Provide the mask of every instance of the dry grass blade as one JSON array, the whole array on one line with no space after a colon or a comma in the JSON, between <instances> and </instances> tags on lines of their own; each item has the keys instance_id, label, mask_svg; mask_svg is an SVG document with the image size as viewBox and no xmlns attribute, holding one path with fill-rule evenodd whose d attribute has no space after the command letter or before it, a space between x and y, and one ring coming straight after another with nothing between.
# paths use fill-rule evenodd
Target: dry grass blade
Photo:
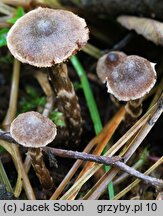
<instances>
[{"instance_id":1,"label":"dry grass blade","mask_svg":"<svg viewBox=\"0 0 163 216\"><path fill-rule=\"evenodd\" d=\"M156 109L156 105L154 105L137 123L125 134L121 138L121 139L116 142L106 153L105 156L111 156L115 154L132 136L143 126L148 119L150 114L150 113ZM77 182L60 198L62 199L66 199L74 193L75 193L76 189L77 191L79 187L80 189L81 187L98 169L103 165L98 164L94 164Z\"/></svg>"},{"instance_id":2,"label":"dry grass blade","mask_svg":"<svg viewBox=\"0 0 163 216\"><path fill-rule=\"evenodd\" d=\"M29 199L34 200L35 198L35 194L34 196L33 190L29 181L28 177L25 172L24 169L20 153L19 152L18 147L14 144L9 143L3 140L0 140L0 145L8 151L12 157L16 168L18 173L17 183L16 186L15 191L14 193L15 197L19 197L20 191L21 193L21 188L22 180L23 178L24 188L24 189L28 198ZM16 148L13 147L15 146Z\"/></svg>"},{"instance_id":3,"label":"dry grass blade","mask_svg":"<svg viewBox=\"0 0 163 216\"><path fill-rule=\"evenodd\" d=\"M98 146L101 145L102 140L106 142L107 145L108 139L111 135L112 137L112 133L119 124L120 121L124 114L124 108L121 108L120 110L112 120L108 122L101 132L94 138L90 141L86 147L83 152L88 153L89 153L94 146ZM77 160L73 166L63 180L54 193L50 199L56 200L62 192L77 170L83 162L84 161L78 160ZM114 122L117 118L117 124ZM100 147L100 149L102 149L105 147L103 145L103 148Z\"/></svg>"},{"instance_id":4,"label":"dry grass blade","mask_svg":"<svg viewBox=\"0 0 163 216\"><path fill-rule=\"evenodd\" d=\"M129 185L114 197L114 200L118 200L119 199L132 189L134 187L138 184L139 184L140 180L138 179L137 179ZM149 168L149 169L143 174L148 175L153 171L161 164L163 163L163 157L161 157L158 161Z\"/></svg>"},{"instance_id":5,"label":"dry grass blade","mask_svg":"<svg viewBox=\"0 0 163 216\"><path fill-rule=\"evenodd\" d=\"M31 185L27 175L24 169L24 168L21 156L19 149L19 147L14 144L12 144L4 141L1 144L7 151L10 150L9 152L11 155L16 168L18 173L18 177L15 189L15 196L18 197L19 197L20 194L22 189L22 180L23 178L23 183L26 194L29 199L35 199L35 196ZM7 132L9 129L9 127L11 123L14 119L16 115L17 107L17 102L19 85L20 69L20 63L18 60L14 59L13 72L11 88L9 104L9 108L8 109L5 117L3 122L3 126Z\"/></svg>"},{"instance_id":6,"label":"dry grass blade","mask_svg":"<svg viewBox=\"0 0 163 216\"><path fill-rule=\"evenodd\" d=\"M153 111L151 114L151 115L150 119L147 122L141 129L130 143L130 145L125 150L124 152L122 149L123 155L121 152L121 157L122 155L125 159L125 161L126 163L139 146L150 131L153 127L156 122L162 113L163 109L163 101L162 94L157 104L157 108L154 113ZM109 182L115 177L118 172L118 169L114 168L112 168L109 172L104 175L103 176L96 184L86 195L84 198L85 199L98 199L105 190L107 186L108 182Z\"/></svg>"},{"instance_id":7,"label":"dry grass blade","mask_svg":"<svg viewBox=\"0 0 163 216\"><path fill-rule=\"evenodd\" d=\"M0 11L2 14L9 15L9 16L15 12L15 8L12 7L5 4L1 2L0 3Z\"/></svg>"},{"instance_id":8,"label":"dry grass blade","mask_svg":"<svg viewBox=\"0 0 163 216\"><path fill-rule=\"evenodd\" d=\"M104 138L100 140L98 140L99 146L98 144L92 154L97 155L101 155L102 152L111 138L117 128L123 119L125 114L125 109L123 108L121 108L119 112L114 116L112 120L110 126L107 130L106 136L102 137ZM94 164L94 162L87 162L84 166L84 167L80 173L77 179L76 180L76 181L90 169ZM80 189L80 187L77 192L73 195L69 197L67 198L71 200L75 199L76 196Z\"/></svg>"},{"instance_id":9,"label":"dry grass blade","mask_svg":"<svg viewBox=\"0 0 163 216\"><path fill-rule=\"evenodd\" d=\"M2 3L9 4L15 6L22 6L25 7L30 5L28 4L30 4L32 0L1 0Z\"/></svg>"}]
</instances>

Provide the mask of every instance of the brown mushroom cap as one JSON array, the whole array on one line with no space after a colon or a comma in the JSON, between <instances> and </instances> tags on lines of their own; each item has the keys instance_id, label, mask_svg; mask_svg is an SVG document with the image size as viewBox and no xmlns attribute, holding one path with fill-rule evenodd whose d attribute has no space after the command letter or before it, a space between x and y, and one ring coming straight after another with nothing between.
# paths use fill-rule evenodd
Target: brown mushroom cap
<instances>
[{"instance_id":1,"label":"brown mushroom cap","mask_svg":"<svg viewBox=\"0 0 163 216\"><path fill-rule=\"evenodd\" d=\"M126 57L124 62L121 63L111 71L110 69L107 77L107 84L108 92L112 94L117 98L120 100L125 101L134 100L142 97L149 92L154 85L156 81L156 73L154 67L155 64L150 62L146 59L135 55L131 55Z\"/></svg>"},{"instance_id":2,"label":"brown mushroom cap","mask_svg":"<svg viewBox=\"0 0 163 216\"><path fill-rule=\"evenodd\" d=\"M15 23L10 30L7 37L7 41L8 47L14 57L21 61L21 62L30 64L39 67L49 67L55 64L60 63L64 61L74 54L83 47L86 43L88 39L88 29L85 20L79 17L71 12L64 10L57 10L46 8L42 8L40 7L31 11L26 14Z\"/></svg>"},{"instance_id":3,"label":"brown mushroom cap","mask_svg":"<svg viewBox=\"0 0 163 216\"><path fill-rule=\"evenodd\" d=\"M10 133L13 138L20 144L26 147L38 148L41 147L45 146L54 140L54 139L56 135L56 127L54 123L49 119L48 118L43 116L40 113L32 111L31 112L27 112L19 115L18 116L11 124L10 129Z\"/></svg>"},{"instance_id":4,"label":"brown mushroom cap","mask_svg":"<svg viewBox=\"0 0 163 216\"><path fill-rule=\"evenodd\" d=\"M124 16L119 16L117 20L121 25L130 30L135 30L137 34L139 34L145 37L146 39L151 41L158 45L163 45L163 23L149 18L138 17L132 16L122 15Z\"/></svg>"},{"instance_id":5,"label":"brown mushroom cap","mask_svg":"<svg viewBox=\"0 0 163 216\"><path fill-rule=\"evenodd\" d=\"M109 53L104 55L98 60L97 65L96 71L98 76L103 83L106 82L107 77L109 72L111 71L123 61L124 61L124 59L128 56L125 53L117 51L111 51L113 52L109 52Z\"/></svg>"}]
</instances>

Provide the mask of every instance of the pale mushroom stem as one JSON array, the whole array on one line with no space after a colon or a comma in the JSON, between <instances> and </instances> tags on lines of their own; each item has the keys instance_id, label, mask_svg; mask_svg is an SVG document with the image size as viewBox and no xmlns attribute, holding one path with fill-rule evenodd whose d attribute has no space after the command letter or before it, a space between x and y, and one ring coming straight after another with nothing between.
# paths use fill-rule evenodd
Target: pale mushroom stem
<instances>
[{"instance_id":1,"label":"pale mushroom stem","mask_svg":"<svg viewBox=\"0 0 163 216\"><path fill-rule=\"evenodd\" d=\"M77 96L76 96L74 88L68 76L66 64L62 63L54 66L50 69L49 68L49 73L52 83L53 88L57 97L57 101L60 111L64 113L65 120L66 122L66 126L68 130L68 136L72 143L76 144L78 146L80 138L80 136L82 132L82 123L81 112Z\"/></svg>"},{"instance_id":2,"label":"pale mushroom stem","mask_svg":"<svg viewBox=\"0 0 163 216\"><path fill-rule=\"evenodd\" d=\"M54 185L52 177L51 177L49 172L45 165L43 158L42 152L41 148L28 148L28 153L27 153L31 158L32 165L41 184L43 188L49 190L53 189Z\"/></svg>"},{"instance_id":3,"label":"pale mushroom stem","mask_svg":"<svg viewBox=\"0 0 163 216\"><path fill-rule=\"evenodd\" d=\"M124 119L125 123L125 127L128 128L132 126L137 120L138 118L142 113L142 104L143 98L139 98L141 99L131 100L127 103L125 107L126 111L126 113Z\"/></svg>"}]
</instances>

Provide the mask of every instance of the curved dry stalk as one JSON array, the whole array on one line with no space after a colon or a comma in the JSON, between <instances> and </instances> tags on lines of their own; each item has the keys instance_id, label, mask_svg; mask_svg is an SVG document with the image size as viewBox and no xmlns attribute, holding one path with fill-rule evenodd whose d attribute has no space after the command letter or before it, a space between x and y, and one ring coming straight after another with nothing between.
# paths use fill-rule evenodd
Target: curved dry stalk
<instances>
[{"instance_id":1,"label":"curved dry stalk","mask_svg":"<svg viewBox=\"0 0 163 216\"><path fill-rule=\"evenodd\" d=\"M7 131L8 130L11 123L14 119L16 115L17 106L18 90L19 86L20 70L21 63L16 59L14 59L13 71L11 87L10 95L9 106L5 117L2 124L3 124L3 129L4 127Z\"/></svg>"},{"instance_id":2,"label":"curved dry stalk","mask_svg":"<svg viewBox=\"0 0 163 216\"><path fill-rule=\"evenodd\" d=\"M45 94L47 98L46 104L43 111L42 115L46 116L47 117L48 117L53 108L54 102L54 93L49 83L48 78L46 73L44 73L40 70L38 71L36 71L36 73L34 75L37 80L39 83Z\"/></svg>"},{"instance_id":3,"label":"curved dry stalk","mask_svg":"<svg viewBox=\"0 0 163 216\"><path fill-rule=\"evenodd\" d=\"M107 151L105 155L107 156L111 156L115 154L132 136L143 126L149 117L150 113L150 112L156 109L156 105L152 107L139 121L124 135ZM94 164L76 183L61 197L61 199L65 199L67 200L69 196L71 196L76 193L77 189L82 187L83 184L103 165L98 164Z\"/></svg>"},{"instance_id":4,"label":"curved dry stalk","mask_svg":"<svg viewBox=\"0 0 163 216\"><path fill-rule=\"evenodd\" d=\"M9 143L3 140L1 140L0 145L8 151L12 157L16 168L18 173L18 177L17 182L19 182L19 185L18 183L16 184L17 186L15 190L16 193L14 193L16 197L18 197L20 193L20 188L22 187L18 187L22 184L22 178L23 180L23 186L26 193L28 199L33 200L35 200L36 199L32 188L30 182L26 173L24 170L23 164L20 153L18 147L14 144ZM15 149L14 147L15 145Z\"/></svg>"},{"instance_id":5,"label":"curved dry stalk","mask_svg":"<svg viewBox=\"0 0 163 216\"><path fill-rule=\"evenodd\" d=\"M117 200L119 199L132 189L134 187L138 184L139 184L141 180L139 179L137 179L125 188L113 198L113 200ZM163 163L163 157L161 157L158 161L149 168L149 169L143 174L148 175L152 172L160 165Z\"/></svg>"},{"instance_id":6,"label":"curved dry stalk","mask_svg":"<svg viewBox=\"0 0 163 216\"><path fill-rule=\"evenodd\" d=\"M15 12L15 8L12 7L7 5L4 3L0 2L0 13L7 15L9 15L9 16Z\"/></svg>"},{"instance_id":7,"label":"curved dry stalk","mask_svg":"<svg viewBox=\"0 0 163 216\"><path fill-rule=\"evenodd\" d=\"M125 162L127 162L139 146L150 131L153 127L156 122L162 113L163 109L163 96L162 94L157 104L157 109L152 113L150 118L147 122L141 129L130 143L130 144L127 149L121 151L124 153L119 154L125 158ZM84 198L89 199L98 199L100 196L105 190L107 186L108 182L109 182L115 177L119 170L115 168L111 168L111 169L108 173L104 174L102 178L96 184L92 189L91 191L86 194Z\"/></svg>"},{"instance_id":8,"label":"curved dry stalk","mask_svg":"<svg viewBox=\"0 0 163 216\"><path fill-rule=\"evenodd\" d=\"M112 119L110 123L110 127L108 128L106 136L101 140L100 141L100 145L97 145L92 154L99 155L102 153L107 144L110 140L115 131L116 130L123 119L125 114L125 110L123 106L119 111ZM94 165L94 163L92 162L87 162L84 166L82 170L76 180L76 181ZM76 195L77 195L79 190L81 189L79 188L77 192L70 197L68 198L72 200L75 199Z\"/></svg>"},{"instance_id":9,"label":"curved dry stalk","mask_svg":"<svg viewBox=\"0 0 163 216\"><path fill-rule=\"evenodd\" d=\"M23 179L23 183L26 194L29 199L35 199L35 196L31 186L30 182L26 173L24 170L24 168L21 156L19 149L19 147L14 144L11 144L6 142L5 144L5 148L13 150L11 156L12 154L13 161L18 172L18 177L16 185L16 196L18 197L20 194L22 186L22 180L20 179ZM7 113L2 124L6 131L8 131L11 123L14 119L16 115L17 105L18 91L19 87L20 69L20 62L16 59L14 59L13 72L11 88L9 104L9 109L8 107ZM7 145L9 145L12 147L7 147ZM13 156L14 154L14 158Z\"/></svg>"},{"instance_id":10,"label":"curved dry stalk","mask_svg":"<svg viewBox=\"0 0 163 216\"><path fill-rule=\"evenodd\" d=\"M1 0L2 3L9 4L15 6L21 6L25 7L29 6L32 0Z\"/></svg>"},{"instance_id":11,"label":"curved dry stalk","mask_svg":"<svg viewBox=\"0 0 163 216\"><path fill-rule=\"evenodd\" d=\"M113 131L118 127L119 123L120 120L123 115L123 107L116 115L116 117L112 117L114 118L108 122L103 129L96 137L91 140L83 151L83 152L87 153L91 151L91 149L95 146L99 146L96 150L97 152L95 153L101 152L105 146L106 143L107 145L108 140L112 135ZM51 197L50 199L55 200L56 200L64 189L67 184L71 179L76 172L78 168L79 168L82 163L82 161L81 160L77 160L74 164L58 187L54 193ZM103 141L103 143L101 146L101 142ZM114 120L117 119L117 121Z\"/></svg>"}]
</instances>

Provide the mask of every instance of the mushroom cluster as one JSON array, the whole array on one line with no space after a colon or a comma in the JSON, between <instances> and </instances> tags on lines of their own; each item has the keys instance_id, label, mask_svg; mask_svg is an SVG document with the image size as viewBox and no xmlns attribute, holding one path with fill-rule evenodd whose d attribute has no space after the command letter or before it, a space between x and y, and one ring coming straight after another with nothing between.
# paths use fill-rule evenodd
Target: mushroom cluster
<instances>
[{"instance_id":1,"label":"mushroom cluster","mask_svg":"<svg viewBox=\"0 0 163 216\"><path fill-rule=\"evenodd\" d=\"M56 95L58 106L63 113L65 117L65 121L68 132L68 136L72 143L78 144L79 140L82 130L82 123L81 112L77 97L75 91L71 82L68 76L67 69L65 61L73 55L79 50L87 43L88 37L88 29L85 20L79 17L71 12L64 10L56 10L48 8L42 8L40 7L31 11L26 14L15 23L11 28L8 34L7 39L7 44L9 49L15 58L22 62L38 67L48 67L49 74L54 91Z\"/></svg>"},{"instance_id":2,"label":"mushroom cluster","mask_svg":"<svg viewBox=\"0 0 163 216\"><path fill-rule=\"evenodd\" d=\"M106 54L100 58L97 64L97 74L101 81L106 84L108 92L115 96L119 101L129 101L126 105L127 116L129 115L131 117L130 120L135 119L141 115L142 110L141 105L142 107L142 98L151 90L154 85L156 81L156 72L154 68L155 64L150 62L146 59L139 56L134 55L128 56L125 53L117 51L113 51Z\"/></svg>"}]
</instances>

